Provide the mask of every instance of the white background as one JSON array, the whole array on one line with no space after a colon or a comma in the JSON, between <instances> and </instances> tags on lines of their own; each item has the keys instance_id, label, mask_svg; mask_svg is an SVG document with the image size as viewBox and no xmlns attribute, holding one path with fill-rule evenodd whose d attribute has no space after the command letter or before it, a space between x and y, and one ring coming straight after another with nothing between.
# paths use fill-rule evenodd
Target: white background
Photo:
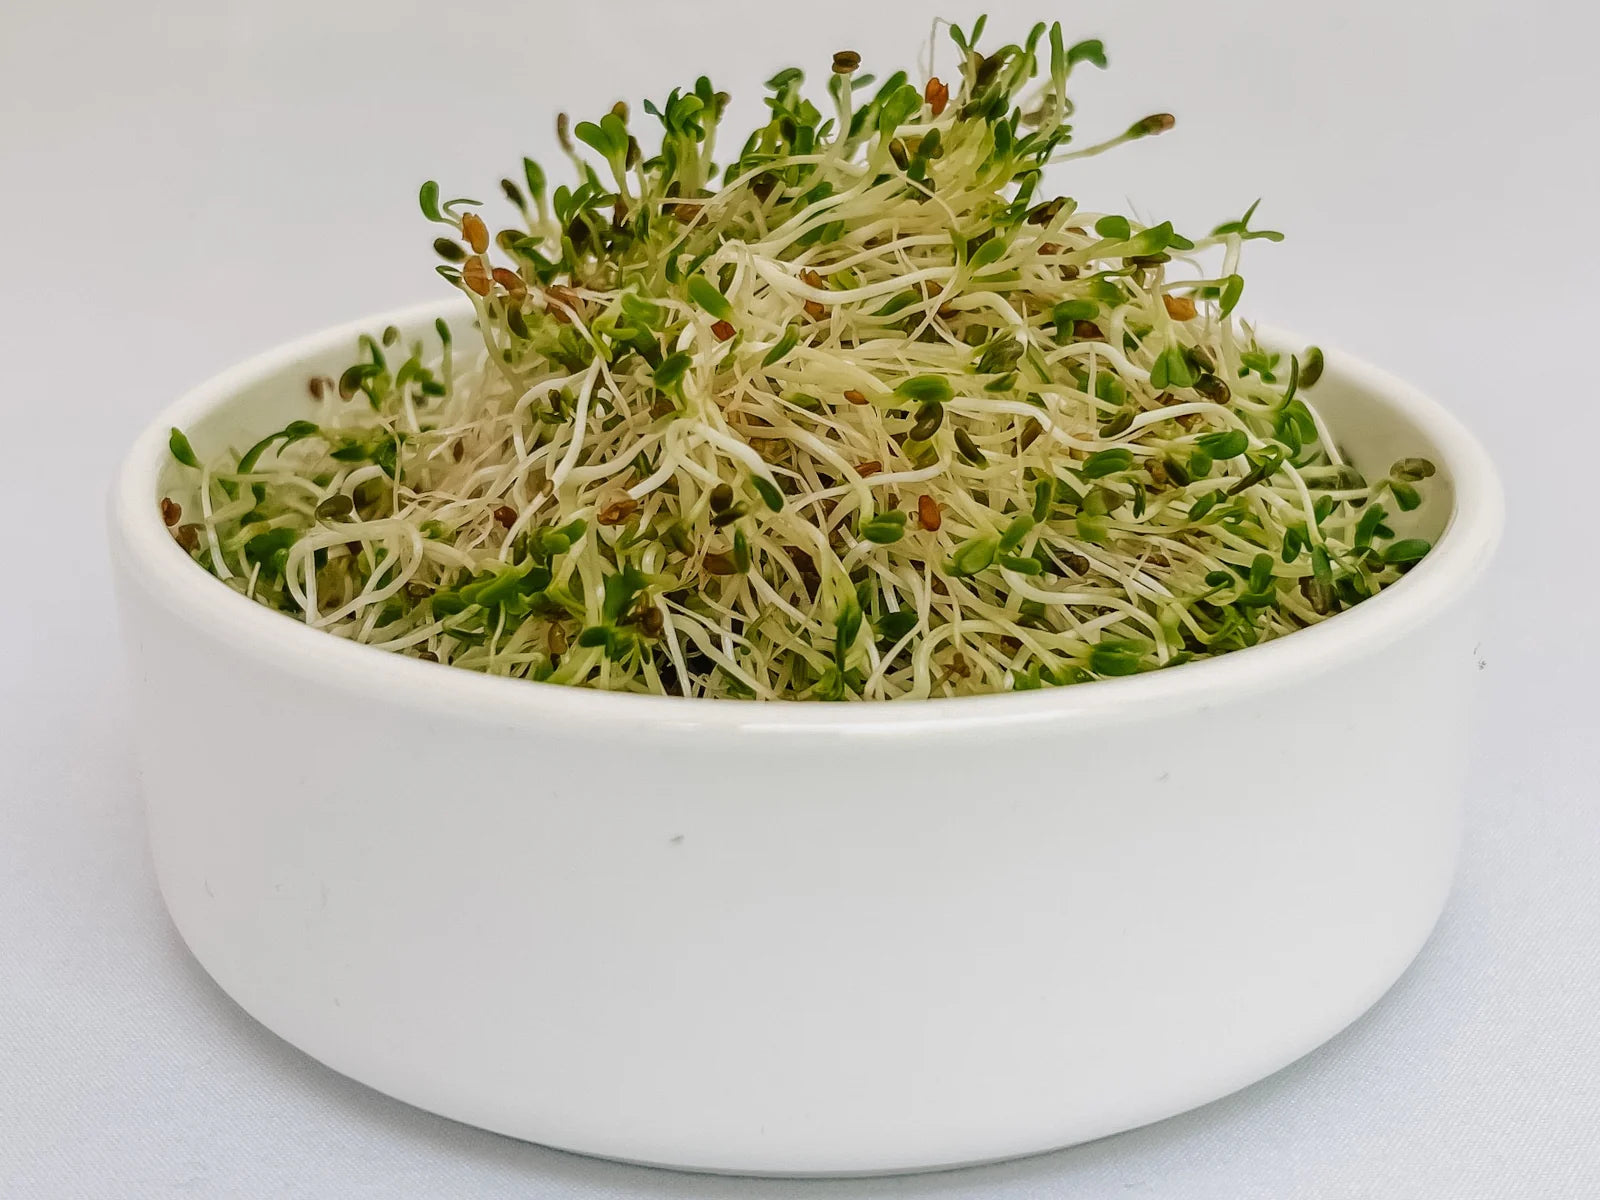
<instances>
[{"instance_id":1,"label":"white background","mask_svg":"<svg viewBox=\"0 0 1600 1200\"><path fill-rule=\"evenodd\" d=\"M0 4L0 413L7 468L0 491L0 1193L6 1196L709 1197L1571 1197L1600 1195L1600 845L1595 544L1584 525L1600 460L1586 431L1596 417L1600 110L1592 56L1600 22L1589 4L1258 0L991 6L996 32L1018 35L1041 13L1106 40L1113 69L1078 88L1082 131L1111 132L1152 110L1178 113L1177 131L1058 176L1062 190L1202 231L1264 195L1260 219L1291 237L1248 260L1245 309L1372 358L1435 392L1492 444L1506 477L1512 516L1497 579L1499 625L1488 641L1467 842L1456 894L1421 958L1377 1009L1329 1045L1264 1083L1195 1113L1086 1147L1003 1166L918 1178L804 1184L697 1178L588 1161L467 1129L391 1102L314 1064L246 1019L190 960L165 919L146 859L101 528L105 481L133 433L177 393L246 354L327 324L439 292L414 194L423 177L487 200L524 150L548 156L554 108L588 114L710 71L749 117L759 81L790 60L823 70L834 48L858 48L870 69L913 64L933 10L901 2L464 4L351 2ZM1361 787L1359 748L1336 763Z\"/></svg>"}]
</instances>

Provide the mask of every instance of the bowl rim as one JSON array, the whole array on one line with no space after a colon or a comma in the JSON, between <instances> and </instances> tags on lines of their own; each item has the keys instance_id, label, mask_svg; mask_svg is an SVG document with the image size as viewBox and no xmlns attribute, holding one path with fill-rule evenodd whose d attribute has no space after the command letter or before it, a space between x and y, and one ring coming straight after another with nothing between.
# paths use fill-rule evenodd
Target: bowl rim
<instances>
[{"instance_id":1,"label":"bowl rim","mask_svg":"<svg viewBox=\"0 0 1600 1200\"><path fill-rule=\"evenodd\" d=\"M1327 369L1406 415L1435 446L1431 453L1454 482L1454 509L1429 555L1400 581L1333 619L1254 646L1158 671L1064 687L912 702L761 702L644 695L494 676L424 661L332 636L252 601L203 572L179 547L161 521L157 504L170 427L186 428L252 383L308 357L355 344L358 335L392 324L404 327L435 317L458 318L471 313L464 298L423 302L316 331L257 354L192 388L160 413L132 444L113 479L108 498L113 558L125 583L136 583L149 598L240 654L318 686L332 686L386 705L443 715L582 727L600 721L627 721L630 734L712 728L752 734L872 736L1070 721L1098 724L1142 718L1279 688L1385 648L1453 606L1483 574L1500 540L1504 522L1503 492L1489 453L1456 418L1420 390L1365 361L1320 342ZM1274 344L1310 344L1307 339L1275 326L1254 325L1260 338Z\"/></svg>"}]
</instances>

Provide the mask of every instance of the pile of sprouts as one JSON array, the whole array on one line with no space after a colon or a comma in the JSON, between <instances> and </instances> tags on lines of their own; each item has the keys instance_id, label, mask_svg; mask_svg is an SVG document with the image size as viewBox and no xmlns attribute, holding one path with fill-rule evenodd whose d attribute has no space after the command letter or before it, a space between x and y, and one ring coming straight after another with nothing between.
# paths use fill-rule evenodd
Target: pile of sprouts
<instances>
[{"instance_id":1,"label":"pile of sprouts","mask_svg":"<svg viewBox=\"0 0 1600 1200\"><path fill-rule=\"evenodd\" d=\"M553 683L693 697L891 699L1036 689L1158 669L1252 645L1321 621L1392 583L1430 548L1389 528L1390 511L1415 508L1430 462L1405 458L1374 482L1346 462L1308 395L1323 371L1321 352L1274 353L1236 319L1243 243L1282 235L1251 226L1254 210L1196 239L1040 192L1044 169L1171 129L1171 115L1147 116L1108 141L1072 150L1072 73L1106 62L1098 40L1065 45L1059 25L1037 25L1022 43L979 51L983 23L948 29L957 60L950 82L895 73L875 86L852 51L836 53L822 100L791 67L766 83L768 118L722 166L713 160L727 97L703 77L635 117L620 103L595 122L557 123L576 182L550 189L537 163L500 185L518 219L493 234L476 202L420 189L444 277L472 302L476 336L465 319L410 342L394 327L361 339L359 358L341 375L308 381L319 421L298 420L247 448L203 463L177 429L170 445L194 485L161 503L176 540L208 571L245 595L337 636L453 666Z\"/></svg>"}]
</instances>

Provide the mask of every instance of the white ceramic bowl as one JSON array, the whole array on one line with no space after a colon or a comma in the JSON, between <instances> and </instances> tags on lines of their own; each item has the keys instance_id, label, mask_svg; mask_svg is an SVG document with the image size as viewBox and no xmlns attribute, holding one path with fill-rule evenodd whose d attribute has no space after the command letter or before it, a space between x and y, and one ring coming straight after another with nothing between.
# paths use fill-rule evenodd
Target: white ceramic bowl
<instances>
[{"instance_id":1,"label":"white ceramic bowl","mask_svg":"<svg viewBox=\"0 0 1600 1200\"><path fill-rule=\"evenodd\" d=\"M112 492L112 542L132 675L154 863L171 916L199 961L250 1014L316 1059L383 1092L450 1117L555 1147L672 1167L758 1173L864 1173L961 1165L1063 1146L1157 1120L1253 1082L1319 1045L1369 1007L1412 960L1442 909L1456 855L1481 580L1502 528L1501 494L1488 457L1454 419L1407 385L1334 351L1314 395L1356 463L1381 474L1400 455L1427 455L1441 468L1416 519L1437 548L1401 582L1351 612L1278 641L1150 675L1003 696L881 704L766 704L621 695L481 676L348 643L258 606L210 578L176 547L156 511L170 475L167 427L185 427L203 455L313 413L304 380L348 362L358 333L392 323L420 333L442 312L469 338L464 309L434 304L315 335L230 370L182 399L138 440Z\"/></svg>"}]
</instances>

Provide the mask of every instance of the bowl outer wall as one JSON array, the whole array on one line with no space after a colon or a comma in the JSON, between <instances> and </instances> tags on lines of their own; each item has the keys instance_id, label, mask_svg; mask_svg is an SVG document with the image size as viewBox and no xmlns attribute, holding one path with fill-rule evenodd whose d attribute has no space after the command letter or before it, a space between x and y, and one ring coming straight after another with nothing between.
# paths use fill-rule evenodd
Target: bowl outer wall
<instances>
[{"instance_id":1,"label":"bowl outer wall","mask_svg":"<svg viewBox=\"0 0 1600 1200\"><path fill-rule=\"evenodd\" d=\"M608 1156L692 1168L781 1173L863 1172L953 1165L1066 1145L1155 1119L1230 1092L1300 1056L1362 1012L1405 968L1441 910L1454 861L1478 614L1475 584L1499 536L1500 505L1492 470L1469 437L1412 390L1330 352L1329 369L1419 420L1456 493L1449 532L1404 583L1332 622L1249 651L1145 677L1023 695L887 705L765 705L627 697L484 678L342 643L265 611L205 578L172 545L153 512L166 424L187 424L252 380L303 380L306 360L354 341L345 329L260 359L197 391L139 443L113 495L113 552L137 699L141 767L158 879L177 926L208 972L262 1023L336 1069L421 1107L531 1140Z\"/></svg>"}]
</instances>

